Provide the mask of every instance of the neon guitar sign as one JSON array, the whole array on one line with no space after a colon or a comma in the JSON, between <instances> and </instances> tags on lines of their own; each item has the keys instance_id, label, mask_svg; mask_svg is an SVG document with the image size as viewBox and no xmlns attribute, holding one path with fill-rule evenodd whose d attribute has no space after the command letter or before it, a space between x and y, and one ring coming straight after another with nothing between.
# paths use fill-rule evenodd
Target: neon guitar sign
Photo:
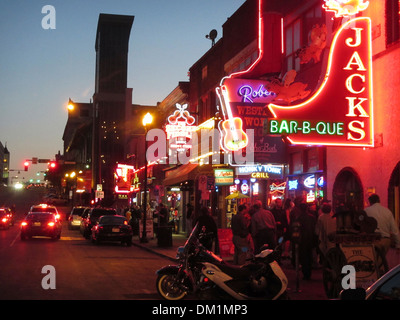
<instances>
[{"instance_id":1,"label":"neon guitar sign","mask_svg":"<svg viewBox=\"0 0 400 320\"><path fill-rule=\"evenodd\" d=\"M276 95L267 89L269 82L260 80L249 80L248 77L241 77L252 71L255 66L263 59L263 45L262 34L264 29L262 14L262 0L260 0L258 11L259 18L258 25L259 29L258 38L258 42L259 54L256 60L247 70L234 73L222 79L219 87L215 89L220 101L224 120L219 123L219 129L221 133L221 147L226 151L237 151L246 147L249 143L249 138L243 129L243 119L233 114L231 104L236 104L240 103L247 106L252 105L264 106L271 102Z\"/></svg>"}]
</instances>

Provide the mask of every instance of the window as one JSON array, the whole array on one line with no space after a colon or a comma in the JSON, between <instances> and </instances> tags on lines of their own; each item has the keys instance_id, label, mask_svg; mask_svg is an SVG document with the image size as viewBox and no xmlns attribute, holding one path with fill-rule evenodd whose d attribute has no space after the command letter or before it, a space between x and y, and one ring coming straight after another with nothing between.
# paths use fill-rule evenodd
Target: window
<instances>
[{"instance_id":1,"label":"window","mask_svg":"<svg viewBox=\"0 0 400 320\"><path fill-rule=\"evenodd\" d=\"M398 273L381 286L374 296L374 299L379 300L400 300L400 273Z\"/></svg>"},{"instance_id":2,"label":"window","mask_svg":"<svg viewBox=\"0 0 400 320\"><path fill-rule=\"evenodd\" d=\"M297 71L301 70L300 58L297 57L298 50L309 45L310 34L314 26L324 24L322 11L322 7L318 5L309 10L302 14L285 28L285 48L287 65L286 66L288 71L293 69Z\"/></svg>"},{"instance_id":3,"label":"window","mask_svg":"<svg viewBox=\"0 0 400 320\"><path fill-rule=\"evenodd\" d=\"M386 0L386 44L387 46L392 44L396 42L400 39L400 34L399 11L399 0Z\"/></svg>"},{"instance_id":4,"label":"window","mask_svg":"<svg viewBox=\"0 0 400 320\"><path fill-rule=\"evenodd\" d=\"M206 66L205 65L202 69L202 80L205 80L207 78L208 72L208 67Z\"/></svg>"}]
</instances>

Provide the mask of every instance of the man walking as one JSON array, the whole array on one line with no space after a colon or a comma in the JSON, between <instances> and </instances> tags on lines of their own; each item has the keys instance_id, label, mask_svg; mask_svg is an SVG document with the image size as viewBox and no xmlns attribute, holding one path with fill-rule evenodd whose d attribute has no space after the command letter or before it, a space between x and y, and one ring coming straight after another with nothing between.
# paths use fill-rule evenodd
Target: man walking
<instances>
[{"instance_id":1,"label":"man walking","mask_svg":"<svg viewBox=\"0 0 400 320\"><path fill-rule=\"evenodd\" d=\"M380 203L380 197L376 194L372 194L368 199L370 206L365 209L365 211L369 217L373 217L377 222L377 227L376 232L380 233L381 238L377 245L381 250L383 255L386 256L391 244L391 237L393 237L397 250L400 251L400 242L399 229L395 222L392 212L387 208L383 207Z\"/></svg>"},{"instance_id":2,"label":"man walking","mask_svg":"<svg viewBox=\"0 0 400 320\"><path fill-rule=\"evenodd\" d=\"M255 212L252 217L251 222L251 233L253 238L254 244L254 253L257 254L261 252L261 247L266 243L270 249L274 249L276 245L276 222L273 214L269 211L262 208L262 202L259 200L257 200L254 205Z\"/></svg>"}]
</instances>

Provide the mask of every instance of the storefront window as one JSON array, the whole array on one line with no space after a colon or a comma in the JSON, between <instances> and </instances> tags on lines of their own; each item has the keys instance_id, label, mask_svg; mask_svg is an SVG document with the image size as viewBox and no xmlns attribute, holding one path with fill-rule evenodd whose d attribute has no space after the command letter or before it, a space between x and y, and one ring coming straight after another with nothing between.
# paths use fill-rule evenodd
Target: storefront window
<instances>
[{"instance_id":1,"label":"storefront window","mask_svg":"<svg viewBox=\"0 0 400 320\"><path fill-rule=\"evenodd\" d=\"M386 21L386 44L389 45L396 42L400 39L400 27L399 0L386 0L386 15L385 13Z\"/></svg>"}]
</instances>

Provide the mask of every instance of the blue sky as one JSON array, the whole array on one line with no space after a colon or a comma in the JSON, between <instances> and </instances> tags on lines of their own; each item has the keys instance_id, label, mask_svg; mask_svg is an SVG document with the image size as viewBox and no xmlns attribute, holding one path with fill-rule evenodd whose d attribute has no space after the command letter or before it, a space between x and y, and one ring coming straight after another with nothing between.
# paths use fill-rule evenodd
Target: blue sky
<instances>
[{"instance_id":1,"label":"blue sky","mask_svg":"<svg viewBox=\"0 0 400 320\"><path fill-rule=\"evenodd\" d=\"M56 153L63 150L62 137L67 118L66 106L69 98L79 102L89 102L94 92L95 56L95 41L98 17L100 13L120 14L135 16L130 38L128 69L128 87L133 88L133 103L151 105L163 100L177 85L179 81L188 81L188 69L211 47L211 41L204 37L214 28L218 31L218 40L222 35L222 26L231 15L243 4L245 0L54 0L0 0L0 141L7 146L11 154L11 169L22 169L24 160L34 157L45 158L53 158ZM46 5L54 6L56 13L56 29L42 29L42 19L47 15L42 13L42 8ZM30 168L29 173L21 172L20 177L28 178L36 176L36 172L46 168L42 165L37 165Z\"/></svg>"}]
</instances>

